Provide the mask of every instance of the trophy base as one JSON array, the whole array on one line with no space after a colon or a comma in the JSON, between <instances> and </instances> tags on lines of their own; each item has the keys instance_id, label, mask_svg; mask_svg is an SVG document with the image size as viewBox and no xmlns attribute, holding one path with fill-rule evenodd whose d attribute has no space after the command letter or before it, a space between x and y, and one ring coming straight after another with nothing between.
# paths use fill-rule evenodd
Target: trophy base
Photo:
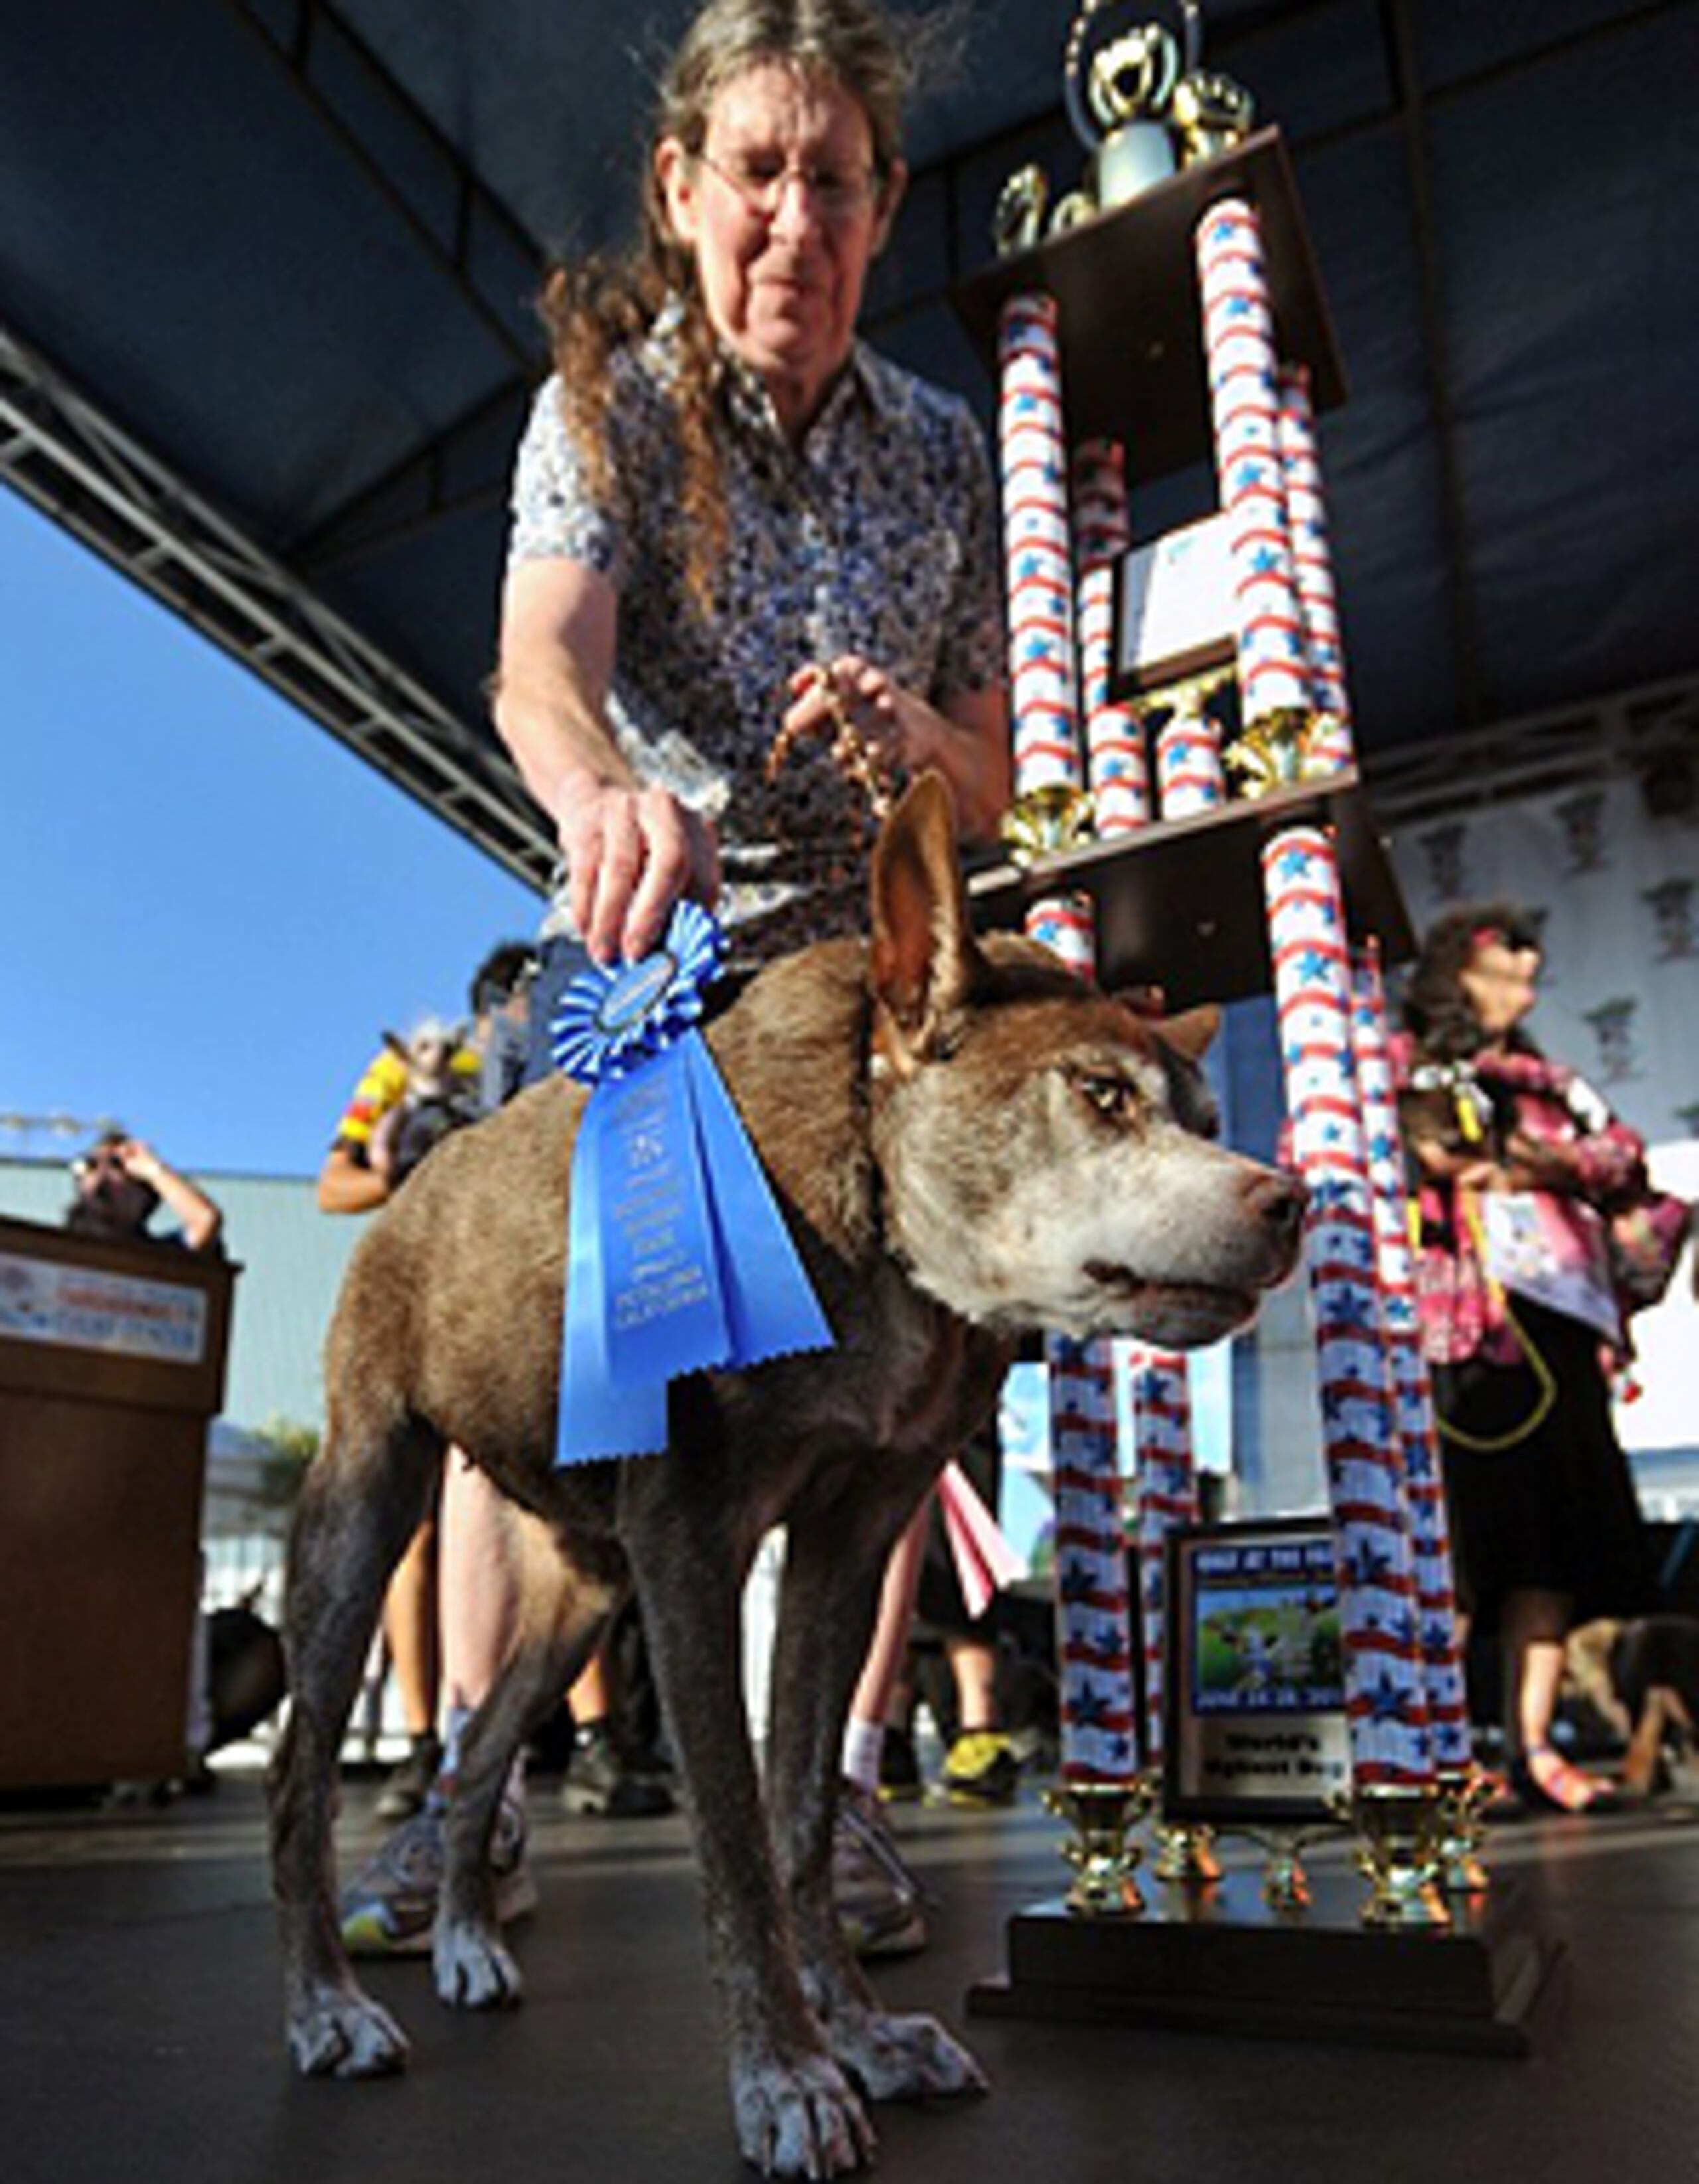
<instances>
[{"instance_id":1,"label":"trophy base","mask_svg":"<svg viewBox=\"0 0 1699 2184\"><path fill-rule=\"evenodd\" d=\"M1071 1914L1061 1901L1033 1905L1009 1921L1007 1970L969 1988L968 2015L1067 2022L1132 2023L1241 2036L1325 2042L1515 2058L1529 2056L1561 1999L1568 1961L1563 1943L1536 1934L1518 1913L1515 1887L1499 1887L1489 1903L1461 1906L1450 1930L1375 1928L1362 1922L1362 1880L1354 1872L1324 1870L1312 1876L1310 1905L1298 1911L1267 1903L1256 1872L1235 1869L1206 1892L1175 1887L1156 1892L1140 1920L1086 1922Z\"/></svg>"}]
</instances>

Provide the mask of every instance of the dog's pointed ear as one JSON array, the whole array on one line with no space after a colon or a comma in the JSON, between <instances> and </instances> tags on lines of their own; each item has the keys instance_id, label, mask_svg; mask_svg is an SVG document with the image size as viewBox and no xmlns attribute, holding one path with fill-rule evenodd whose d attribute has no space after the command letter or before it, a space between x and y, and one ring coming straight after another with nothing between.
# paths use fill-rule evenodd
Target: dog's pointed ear
<instances>
[{"instance_id":1,"label":"dog's pointed ear","mask_svg":"<svg viewBox=\"0 0 1699 2184\"><path fill-rule=\"evenodd\" d=\"M876 1034L878 1050L903 1072L932 1057L946 1019L966 998L979 967L980 956L972 939L958 858L951 796L940 775L927 771L908 789L884 827L873 854L871 984L883 1019Z\"/></svg>"},{"instance_id":2,"label":"dog's pointed ear","mask_svg":"<svg viewBox=\"0 0 1699 2184\"><path fill-rule=\"evenodd\" d=\"M1196 1007L1177 1017L1153 1019L1150 1027L1173 1050L1194 1065L1199 1062L1219 1032L1222 1011L1212 1004Z\"/></svg>"}]
</instances>

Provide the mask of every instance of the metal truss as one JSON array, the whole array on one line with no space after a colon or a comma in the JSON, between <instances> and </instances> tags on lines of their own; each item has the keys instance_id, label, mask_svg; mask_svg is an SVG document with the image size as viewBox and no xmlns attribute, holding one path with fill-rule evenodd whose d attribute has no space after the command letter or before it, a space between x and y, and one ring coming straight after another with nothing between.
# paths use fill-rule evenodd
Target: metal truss
<instances>
[{"instance_id":1,"label":"metal truss","mask_svg":"<svg viewBox=\"0 0 1699 2184\"><path fill-rule=\"evenodd\" d=\"M556 857L555 845L509 760L483 733L454 714L70 385L58 370L0 322L0 478L256 674L361 757L523 881L543 889Z\"/></svg>"},{"instance_id":2,"label":"metal truss","mask_svg":"<svg viewBox=\"0 0 1699 2184\"><path fill-rule=\"evenodd\" d=\"M1598 699L1365 757L1363 766L1378 820L1401 827L1484 805L1541 795L1624 774L1635 777L1652 808L1691 817L1699 807L1699 675L1633 688Z\"/></svg>"}]
</instances>

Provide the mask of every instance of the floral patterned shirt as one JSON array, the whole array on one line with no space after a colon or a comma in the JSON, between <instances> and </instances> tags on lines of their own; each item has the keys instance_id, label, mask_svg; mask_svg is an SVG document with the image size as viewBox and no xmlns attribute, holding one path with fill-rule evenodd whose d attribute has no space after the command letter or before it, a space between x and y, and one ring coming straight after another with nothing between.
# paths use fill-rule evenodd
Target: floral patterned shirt
<instances>
[{"instance_id":1,"label":"floral patterned shirt","mask_svg":"<svg viewBox=\"0 0 1699 2184\"><path fill-rule=\"evenodd\" d=\"M727 883L720 906L739 961L755 961L806 940L866 927L866 862L872 830L861 792L841 777L818 738L794 750L771 783L765 766L787 706L788 677L803 665L850 650L865 655L909 690L936 704L996 682L1004 666L994 495L983 437L968 407L858 345L799 448L788 443L760 379L728 354L716 390L716 426L727 494L729 548L709 612L694 605L686 588L673 405L674 350L664 321L641 343L615 354L608 422L615 488L605 502L594 497L562 414L558 379L543 387L517 455L509 562L562 555L607 576L619 594L618 648L608 716L617 745L642 780L663 785L715 822Z\"/></svg>"}]
</instances>

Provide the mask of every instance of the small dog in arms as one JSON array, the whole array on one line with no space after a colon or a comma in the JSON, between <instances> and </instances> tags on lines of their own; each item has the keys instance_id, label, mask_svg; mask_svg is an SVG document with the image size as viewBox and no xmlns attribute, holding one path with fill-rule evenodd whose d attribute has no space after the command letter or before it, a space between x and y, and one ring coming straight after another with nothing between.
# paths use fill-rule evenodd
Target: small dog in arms
<instances>
[{"instance_id":1,"label":"small dog in arms","mask_svg":"<svg viewBox=\"0 0 1699 2184\"><path fill-rule=\"evenodd\" d=\"M571 1146L586 1093L558 1078L444 1142L360 1241L326 1346L327 1432L304 1490L293 1544L286 1627L294 1702L272 1780L272 1849L284 1947L289 2044L303 2072L364 2077L403 2066L405 2036L356 1982L338 1932L331 1830L337 1758L388 1576L425 1511L445 1446L464 1448L512 1502L525 1585L521 1632L503 1680L471 1724L450 1815L433 1966L442 1997L475 2008L515 2002L521 1977L495 1922L487 1853L509 1764L528 1725L577 1675L611 1615L634 1589L690 1798L740 2149L766 2173L823 2178L857 2169L874 2150L866 2103L982 2089L974 2059L932 2016L884 2013L841 1936L830 1895L830 1856L843 1721L872 1631L886 1554L941 1468L992 1408L1015 1336L1035 1328L1189 1347L1240 1329L1295 1262L1306 1198L1301 1181L1214 1144L1213 1103L1195 1066L1217 1023L1212 1009L1156 1021L1083 982L1035 942L971 933L947 789L923 777L885 823L873 861L871 942L828 941L776 962L755 978L705 1034L768 1175L836 1338L833 1349L672 1383L666 1454L554 1468ZM761 1536L788 1527L764 1781L744 1730L738 1632L741 1586Z\"/></svg>"}]
</instances>

